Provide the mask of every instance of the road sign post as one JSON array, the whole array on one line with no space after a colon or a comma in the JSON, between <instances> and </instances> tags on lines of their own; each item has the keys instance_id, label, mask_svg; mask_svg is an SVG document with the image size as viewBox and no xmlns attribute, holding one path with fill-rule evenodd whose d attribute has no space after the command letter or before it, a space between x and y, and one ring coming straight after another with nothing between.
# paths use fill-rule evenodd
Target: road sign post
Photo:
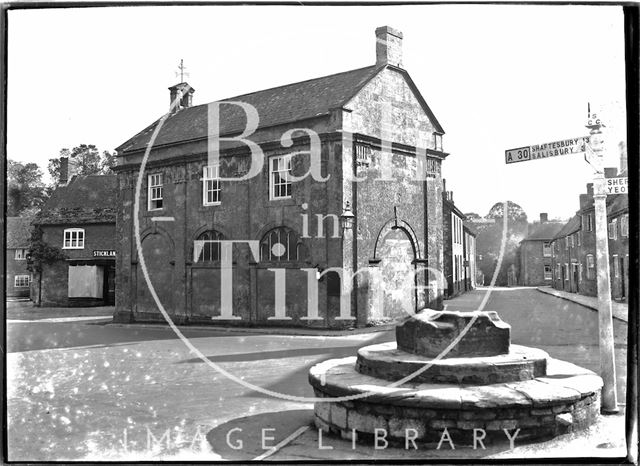
<instances>
[{"instance_id":1,"label":"road sign post","mask_svg":"<svg viewBox=\"0 0 640 466\"><path fill-rule=\"evenodd\" d=\"M594 186L595 226L596 234L596 258L598 301L600 362L603 385L601 401L601 409L603 413L615 413L619 411L617 402L613 323L610 277L606 199L607 194L626 194L627 178L615 178L605 179L603 165L604 142L601 129L603 125L596 115L589 112L587 127L590 131L590 136L569 139L531 146L525 146L505 151L505 163L509 164L557 156L585 153L585 160L595 169Z\"/></svg>"},{"instance_id":2,"label":"road sign post","mask_svg":"<svg viewBox=\"0 0 640 466\"><path fill-rule=\"evenodd\" d=\"M606 208L607 182L604 175L603 163L604 143L601 130L602 123L594 115L590 116L586 127L590 130L590 147L594 156L590 162L596 171L594 178L594 197L595 217L597 285L599 324L600 371L603 382L601 401L601 410L606 413L613 413L618 412L613 327L608 239L608 225Z\"/></svg>"}]
</instances>

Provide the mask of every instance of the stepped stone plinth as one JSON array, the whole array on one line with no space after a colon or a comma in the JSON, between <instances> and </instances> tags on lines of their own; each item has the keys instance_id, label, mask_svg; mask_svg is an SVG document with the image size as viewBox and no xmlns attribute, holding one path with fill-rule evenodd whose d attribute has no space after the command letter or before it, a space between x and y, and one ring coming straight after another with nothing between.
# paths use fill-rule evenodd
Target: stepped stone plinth
<instances>
[{"instance_id":1,"label":"stepped stone plinth","mask_svg":"<svg viewBox=\"0 0 640 466\"><path fill-rule=\"evenodd\" d=\"M423 443L438 442L445 428L456 444L473 445L474 429L484 429L487 441L508 442L504 428L512 435L518 429L518 441L542 437L549 437L586 428L599 416L602 379L592 372L570 363L550 358L543 350L510 344L510 326L501 320L495 312L446 312L424 311L409 318L395 329L397 341L360 348L356 356L326 361L311 367L309 380L317 397L325 400L315 403L315 424L320 429L351 439L354 432L360 440L371 441L377 429L382 429L389 441L405 442L408 435ZM445 356L437 351L450 350ZM457 344L448 348L457 339Z\"/></svg>"}]
</instances>

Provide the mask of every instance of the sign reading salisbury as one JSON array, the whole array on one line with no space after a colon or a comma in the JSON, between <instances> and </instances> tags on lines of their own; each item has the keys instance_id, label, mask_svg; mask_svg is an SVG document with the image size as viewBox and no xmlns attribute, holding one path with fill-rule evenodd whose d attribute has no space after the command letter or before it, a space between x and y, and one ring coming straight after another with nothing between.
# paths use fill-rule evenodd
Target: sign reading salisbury
<instances>
[{"instance_id":1,"label":"sign reading salisbury","mask_svg":"<svg viewBox=\"0 0 640 466\"><path fill-rule=\"evenodd\" d=\"M613 178L606 178L606 184L607 194L628 194L628 177L615 177Z\"/></svg>"},{"instance_id":2,"label":"sign reading salisbury","mask_svg":"<svg viewBox=\"0 0 640 466\"><path fill-rule=\"evenodd\" d=\"M579 137L564 140L512 149L505 151L505 161L507 164L544 158L581 153L585 151L590 137Z\"/></svg>"}]
</instances>

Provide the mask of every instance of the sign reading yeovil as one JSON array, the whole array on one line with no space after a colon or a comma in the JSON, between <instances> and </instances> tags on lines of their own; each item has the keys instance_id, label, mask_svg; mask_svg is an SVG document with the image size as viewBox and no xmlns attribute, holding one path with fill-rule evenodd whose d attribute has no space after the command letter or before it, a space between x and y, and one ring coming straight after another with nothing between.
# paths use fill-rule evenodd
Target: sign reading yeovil
<instances>
[{"instance_id":1,"label":"sign reading yeovil","mask_svg":"<svg viewBox=\"0 0 640 466\"><path fill-rule=\"evenodd\" d=\"M505 161L507 164L544 158L581 153L586 151L585 147L589 141L589 137L579 137L547 143L511 149L505 151Z\"/></svg>"},{"instance_id":2,"label":"sign reading yeovil","mask_svg":"<svg viewBox=\"0 0 640 466\"><path fill-rule=\"evenodd\" d=\"M607 194L628 194L628 177L615 177L613 178L606 178L606 184Z\"/></svg>"}]
</instances>

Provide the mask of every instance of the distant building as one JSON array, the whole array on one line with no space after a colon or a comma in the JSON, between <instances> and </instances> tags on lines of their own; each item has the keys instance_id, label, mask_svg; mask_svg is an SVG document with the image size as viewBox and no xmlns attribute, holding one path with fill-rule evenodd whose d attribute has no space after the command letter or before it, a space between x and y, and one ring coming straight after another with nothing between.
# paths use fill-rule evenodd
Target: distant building
<instances>
[{"instance_id":1,"label":"distant building","mask_svg":"<svg viewBox=\"0 0 640 466\"><path fill-rule=\"evenodd\" d=\"M580 194L580 208L575 215L562 229L553 240L553 287L557 289L589 296L597 296L597 275L595 225L595 213L593 195L593 184L589 183L587 187L587 194ZM626 302L628 297L629 243L629 219L628 198L626 194L608 195L606 201L607 209L611 290L612 299ZM616 176L617 172L607 169L606 173L608 177Z\"/></svg>"},{"instance_id":2,"label":"distant building","mask_svg":"<svg viewBox=\"0 0 640 466\"><path fill-rule=\"evenodd\" d=\"M446 191L446 181L443 180L443 229L444 275L447 286L445 297L450 298L476 288L476 233L469 225L465 225L466 216L456 206L453 200L453 191Z\"/></svg>"},{"instance_id":3,"label":"distant building","mask_svg":"<svg viewBox=\"0 0 640 466\"><path fill-rule=\"evenodd\" d=\"M34 226L42 230L42 240L49 245L60 249L67 258L50 264L42 264L42 271L35 276L31 292L32 301L43 306L59 306L63 307L113 305L115 301L115 272L117 244L116 237L117 180L115 175L94 175L92 176L73 176L68 183L56 188L34 221Z\"/></svg>"},{"instance_id":4,"label":"distant building","mask_svg":"<svg viewBox=\"0 0 640 466\"><path fill-rule=\"evenodd\" d=\"M534 223L529 225L528 235L520 242L520 248L519 252L520 260L520 283L525 286L534 286L551 285L553 280L552 243L555 237L563 227L565 223L553 221L549 222L547 213L541 213L539 223Z\"/></svg>"},{"instance_id":5,"label":"distant building","mask_svg":"<svg viewBox=\"0 0 640 466\"><path fill-rule=\"evenodd\" d=\"M6 292L8 297L28 297L30 293L31 274L27 269L27 257L29 245L31 218L19 217L7 217L6 222L7 245L6 246Z\"/></svg>"},{"instance_id":6,"label":"distant building","mask_svg":"<svg viewBox=\"0 0 640 466\"><path fill-rule=\"evenodd\" d=\"M464 266L465 270L464 277L464 287L465 291L469 291L475 289L478 283L478 276L476 242L476 238L477 234L471 225L465 222L463 224L464 246Z\"/></svg>"}]
</instances>

